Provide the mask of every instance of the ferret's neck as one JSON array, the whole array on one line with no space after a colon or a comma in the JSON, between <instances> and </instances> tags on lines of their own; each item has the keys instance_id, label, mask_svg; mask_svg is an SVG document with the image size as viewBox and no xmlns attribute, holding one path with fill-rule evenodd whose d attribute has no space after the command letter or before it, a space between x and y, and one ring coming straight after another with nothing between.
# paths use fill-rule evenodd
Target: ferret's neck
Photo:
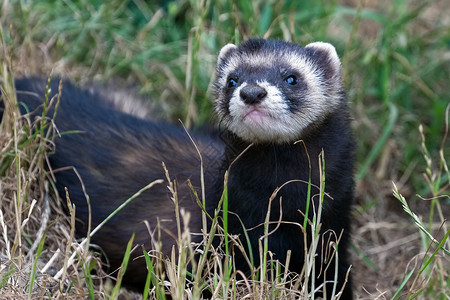
<instances>
[{"instance_id":1,"label":"ferret's neck","mask_svg":"<svg viewBox=\"0 0 450 300\"><path fill-rule=\"evenodd\" d=\"M238 157L255 158L268 159L274 156L278 156L287 157L291 156L295 160L295 153L300 149L304 153L305 144L311 145L310 139L300 139L297 141L278 143L268 142L255 142L253 143L243 140L231 132L225 132L222 136L225 146L225 153L227 162L230 163Z\"/></svg>"},{"instance_id":2,"label":"ferret's neck","mask_svg":"<svg viewBox=\"0 0 450 300\"><path fill-rule=\"evenodd\" d=\"M308 160L311 158L316 162L321 149L320 145L314 142L308 141L304 141L280 143L252 143L244 141L238 137L231 133L227 133L227 137L224 141L226 146L225 151L225 159L223 167L226 169L232 164L231 173L238 174L244 177L261 176L271 181L275 181L274 184L281 184L290 179L297 179L299 175L299 169L309 168ZM305 174L309 174L309 170L305 170Z\"/></svg>"},{"instance_id":3,"label":"ferret's neck","mask_svg":"<svg viewBox=\"0 0 450 300\"><path fill-rule=\"evenodd\" d=\"M349 125L348 116L337 112L335 115L329 115L327 119L318 125L307 129L302 132L297 141L293 141L284 143L252 143L243 140L230 132L222 133L222 138L225 144L225 160L222 166L226 171L232 162L231 174L234 170L246 177L248 172L259 176L261 172L268 177L276 175L276 184L283 184L283 180L299 179L299 173L302 173L302 180L308 180L308 177L304 178L304 174L309 174L309 167L311 167L313 179L318 178L319 172L319 156L323 149L326 158L331 155L336 156L343 151L351 151L352 138L347 134ZM326 166L330 167L331 162L329 160ZM241 154L245 149L245 153Z\"/></svg>"}]
</instances>

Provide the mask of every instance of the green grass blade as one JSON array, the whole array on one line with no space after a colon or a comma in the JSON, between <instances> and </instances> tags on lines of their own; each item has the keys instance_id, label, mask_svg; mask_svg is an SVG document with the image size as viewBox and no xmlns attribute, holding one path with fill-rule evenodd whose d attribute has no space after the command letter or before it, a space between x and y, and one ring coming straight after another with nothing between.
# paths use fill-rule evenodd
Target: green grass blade
<instances>
[{"instance_id":1,"label":"green grass blade","mask_svg":"<svg viewBox=\"0 0 450 300\"><path fill-rule=\"evenodd\" d=\"M82 271L84 276L84 280L86 284L86 286L88 290L89 299L94 300L95 300L95 294L94 290L95 288L93 280L91 274L92 269L96 266L94 261L91 262L83 262L82 265ZM68 293L72 287L74 283L75 282L72 282L67 291Z\"/></svg>"},{"instance_id":2,"label":"green grass blade","mask_svg":"<svg viewBox=\"0 0 450 300\"><path fill-rule=\"evenodd\" d=\"M122 283L123 277L126 271L130 257L131 250L134 242L135 234L133 233L127 245L122 264L117 276L117 281L113 289L110 299L117 299L119 295L119 291Z\"/></svg>"},{"instance_id":3,"label":"green grass blade","mask_svg":"<svg viewBox=\"0 0 450 300\"><path fill-rule=\"evenodd\" d=\"M46 239L46 235L45 233L40 242L36 253L35 258L33 265L32 272L30 276L29 291L29 297L31 298L33 290L33 286L36 278L37 267L37 263L40 256L44 247L45 239Z\"/></svg>"},{"instance_id":4,"label":"green grass blade","mask_svg":"<svg viewBox=\"0 0 450 300\"><path fill-rule=\"evenodd\" d=\"M156 290L156 299L163 300L167 299L164 292L164 288L161 288L161 286L158 281L156 277L155 268L154 270L153 264L150 257L143 247L143 253L146 263L148 270L148 272L144 289L142 299L148 299L148 296L151 283Z\"/></svg>"},{"instance_id":5,"label":"green grass blade","mask_svg":"<svg viewBox=\"0 0 450 300\"><path fill-rule=\"evenodd\" d=\"M398 289L397 290L393 297L393 299L399 299L399 296L406 284L414 272L414 269L408 273Z\"/></svg>"}]
</instances>

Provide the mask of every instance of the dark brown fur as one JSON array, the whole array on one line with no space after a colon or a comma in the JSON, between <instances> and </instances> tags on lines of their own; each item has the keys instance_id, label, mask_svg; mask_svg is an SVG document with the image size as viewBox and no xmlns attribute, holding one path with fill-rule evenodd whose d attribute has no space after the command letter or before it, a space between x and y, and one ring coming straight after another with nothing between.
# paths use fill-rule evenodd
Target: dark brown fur
<instances>
[{"instance_id":1,"label":"dark brown fur","mask_svg":"<svg viewBox=\"0 0 450 300\"><path fill-rule=\"evenodd\" d=\"M191 213L190 229L195 233L200 232L201 221L200 210L187 183L188 178L200 195L200 162L198 154L187 134L180 126L152 122L134 117L111 108L109 101L94 90L86 90L78 88L68 81L63 81L62 96L54 123L61 136L55 138L55 153L48 157L56 179L56 185L61 196L65 198L65 188L68 188L71 201L76 205L76 215L78 220L76 230L77 236L85 236L87 231L88 213L87 201L84 195L80 181L73 169L77 170L90 198L92 217L92 229L102 221L115 209L131 196L154 180L163 179L164 183L155 186L134 200L115 216L92 238L91 242L99 246L105 252L110 266L108 270L112 271L120 267L126 246L133 232L136 233L135 244L144 245L147 250L152 249L150 235L143 221L148 221L152 230L156 230L158 217L161 223L162 252L169 256L175 241L176 232L175 211L168 188L162 162L165 162L171 178L177 182L180 207ZM16 81L17 96L25 113L25 107L33 111L33 117L42 115L41 109L36 110L43 102L47 81L36 78L25 78ZM216 174L224 148L208 134L197 134L194 139L207 163L205 174ZM145 282L147 271L144 259L140 258L129 262L129 272L133 276L125 276L124 282L126 286L141 288ZM51 81L51 98L58 93L59 79L55 78ZM205 176L206 188L210 187L213 181L211 176ZM53 116L54 101L48 116ZM134 256L142 254L141 250L137 249ZM64 171L57 170L66 167Z\"/></svg>"}]
</instances>

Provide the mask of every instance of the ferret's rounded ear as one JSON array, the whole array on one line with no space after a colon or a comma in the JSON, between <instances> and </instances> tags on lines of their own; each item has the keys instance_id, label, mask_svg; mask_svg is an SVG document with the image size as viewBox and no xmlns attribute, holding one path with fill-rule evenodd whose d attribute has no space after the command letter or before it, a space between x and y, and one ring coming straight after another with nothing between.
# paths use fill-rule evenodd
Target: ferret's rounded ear
<instances>
[{"instance_id":1,"label":"ferret's rounded ear","mask_svg":"<svg viewBox=\"0 0 450 300\"><path fill-rule=\"evenodd\" d=\"M228 56L237 48L237 46L231 43L229 43L222 47L222 48L220 51L218 58L218 63L219 63L225 59Z\"/></svg>"},{"instance_id":2,"label":"ferret's rounded ear","mask_svg":"<svg viewBox=\"0 0 450 300\"><path fill-rule=\"evenodd\" d=\"M324 42L314 42L305 46L305 48L310 50L313 58L317 60L320 66L321 65L325 72L324 75L326 79L336 76L340 76L341 68L341 63L338 55L335 48L332 44Z\"/></svg>"}]
</instances>

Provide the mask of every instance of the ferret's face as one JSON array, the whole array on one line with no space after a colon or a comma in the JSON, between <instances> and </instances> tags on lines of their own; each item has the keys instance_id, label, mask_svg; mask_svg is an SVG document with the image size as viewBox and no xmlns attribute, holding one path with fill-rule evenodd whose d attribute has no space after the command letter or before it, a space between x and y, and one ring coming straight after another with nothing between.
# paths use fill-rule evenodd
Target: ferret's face
<instances>
[{"instance_id":1,"label":"ferret's face","mask_svg":"<svg viewBox=\"0 0 450 300\"><path fill-rule=\"evenodd\" d=\"M248 41L237 47L228 43L222 50L218 58L216 87L216 110L221 121L228 129L246 141L258 143L263 142L283 143L299 140L304 129L319 122L339 105L341 96L340 61L332 45L324 43L316 43L310 44L304 48L295 44L278 41L270 41L258 39Z\"/></svg>"}]
</instances>

